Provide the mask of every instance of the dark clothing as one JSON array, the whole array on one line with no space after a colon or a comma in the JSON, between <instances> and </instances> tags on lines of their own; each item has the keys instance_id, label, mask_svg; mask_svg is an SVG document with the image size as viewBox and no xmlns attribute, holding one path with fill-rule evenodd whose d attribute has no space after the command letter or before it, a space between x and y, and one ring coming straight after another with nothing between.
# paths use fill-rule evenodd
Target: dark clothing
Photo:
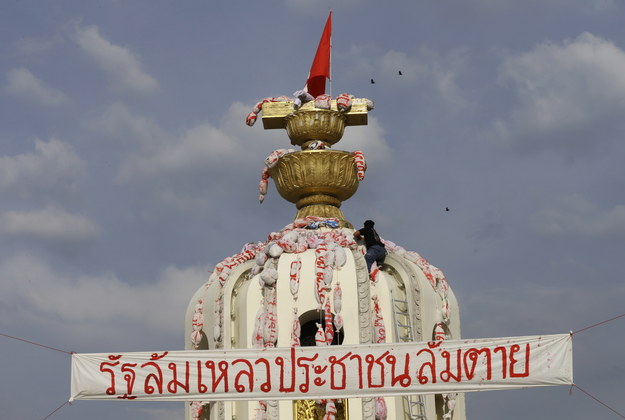
<instances>
[{"instance_id":1,"label":"dark clothing","mask_svg":"<svg viewBox=\"0 0 625 420\"><path fill-rule=\"evenodd\" d=\"M373 227L365 226L358 231L364 239L367 250L365 255L365 259L367 263L368 270L371 271L371 267L374 261L378 261L378 265L382 264L386 255L386 249L379 236Z\"/></svg>"},{"instance_id":2,"label":"dark clothing","mask_svg":"<svg viewBox=\"0 0 625 420\"><path fill-rule=\"evenodd\" d=\"M373 227L364 227L359 230L360 235L364 237L366 247L369 248L374 245L379 245L384 247L384 245L381 241L379 236Z\"/></svg>"},{"instance_id":3,"label":"dark clothing","mask_svg":"<svg viewBox=\"0 0 625 420\"><path fill-rule=\"evenodd\" d=\"M371 268L374 261L377 262L378 267L383 263L386 255L386 251L384 247L376 244L371 247L368 247L365 256L365 260L366 260L369 272L371 271Z\"/></svg>"}]
</instances>

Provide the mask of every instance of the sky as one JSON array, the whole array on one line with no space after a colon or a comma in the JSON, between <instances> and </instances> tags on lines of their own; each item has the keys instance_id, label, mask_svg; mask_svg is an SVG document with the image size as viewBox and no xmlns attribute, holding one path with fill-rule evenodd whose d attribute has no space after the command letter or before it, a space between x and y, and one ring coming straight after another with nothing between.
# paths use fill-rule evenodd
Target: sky
<instances>
[{"instance_id":1,"label":"sky","mask_svg":"<svg viewBox=\"0 0 625 420\"><path fill-rule=\"evenodd\" d=\"M375 101L367 127L349 127L336 150L363 150L369 167L356 195L342 205L345 217L357 227L366 219L374 219L381 236L421 255L443 270L460 303L463 337L472 338L567 333L625 313L625 118L625 3L615 0L465 0L461 1L285 0L211 2L150 0L53 1L3 0L0 4L0 332L68 352L112 352L184 349L184 312L193 292L205 282L214 264L291 223L297 209L280 197L271 183L264 204L258 204L258 182L265 157L275 149L290 147L285 131L245 126L244 119L258 100L288 94L303 88L329 9L333 9L332 95L345 92ZM4 419L42 419L69 398L70 360L68 354L1 336L0 341L0 405ZM467 394L467 419L520 419L579 420L619 417L575 388L557 387ZM625 317L574 335L574 383L619 412L625 412L623 350L625 346ZM56 412L51 419L182 419L182 403L79 401Z\"/></svg>"}]
</instances>

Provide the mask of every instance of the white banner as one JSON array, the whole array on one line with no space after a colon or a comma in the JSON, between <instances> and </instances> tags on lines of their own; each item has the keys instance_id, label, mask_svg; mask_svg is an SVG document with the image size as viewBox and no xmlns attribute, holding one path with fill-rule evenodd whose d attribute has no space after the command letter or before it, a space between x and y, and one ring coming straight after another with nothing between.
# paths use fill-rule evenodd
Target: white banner
<instances>
[{"instance_id":1,"label":"white banner","mask_svg":"<svg viewBox=\"0 0 625 420\"><path fill-rule=\"evenodd\" d=\"M525 387L572 384L572 337L568 334L542 336L364 345L284 348L191 351L80 354L72 354L71 401L76 399L203 400L255 400L339 398L495 390Z\"/></svg>"}]
</instances>

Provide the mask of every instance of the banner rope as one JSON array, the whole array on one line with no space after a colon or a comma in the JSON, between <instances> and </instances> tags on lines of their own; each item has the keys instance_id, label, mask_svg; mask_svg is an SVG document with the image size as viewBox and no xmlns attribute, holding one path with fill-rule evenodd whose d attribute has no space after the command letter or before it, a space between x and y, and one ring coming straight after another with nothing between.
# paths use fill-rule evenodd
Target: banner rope
<instances>
[{"instance_id":1,"label":"banner rope","mask_svg":"<svg viewBox=\"0 0 625 420\"><path fill-rule=\"evenodd\" d=\"M46 420L66 405L69 404L71 407L71 403L69 401L65 401L62 405L57 408L41 420Z\"/></svg>"},{"instance_id":2,"label":"banner rope","mask_svg":"<svg viewBox=\"0 0 625 420\"><path fill-rule=\"evenodd\" d=\"M625 416L609 406L608 405L592 395L588 392L581 388L577 385L576 384L572 384L572 388L571 389L574 387L578 389L585 394L591 398L611 411L623 419L625 419Z\"/></svg>"},{"instance_id":3,"label":"banner rope","mask_svg":"<svg viewBox=\"0 0 625 420\"><path fill-rule=\"evenodd\" d=\"M572 383L568 394L572 394L572 388L575 387L598 403L602 405L623 419L625 419L625 415L620 413L588 392L577 385L577 384ZM52 350L71 355L75 352L70 352L21 338L2 333L0 335L9 338L44 348ZM580 332L602 325L620 318L625 317L625 313L619 315L603 321L593 324L570 333L571 336ZM68 404L71 406L70 401L65 401L62 405L58 407L42 419L43 420L47 419Z\"/></svg>"},{"instance_id":4,"label":"banner rope","mask_svg":"<svg viewBox=\"0 0 625 420\"><path fill-rule=\"evenodd\" d=\"M70 352L56 348L48 346L31 341L24 339L12 336L2 333L0 333L0 335L16 340L28 343L34 345L64 353L71 355L75 352Z\"/></svg>"},{"instance_id":5,"label":"banner rope","mask_svg":"<svg viewBox=\"0 0 625 420\"><path fill-rule=\"evenodd\" d=\"M594 324L578 330L574 332L571 332L571 335L577 334L578 333L592 328L604 324L622 317L625 317L625 313L620 315L619 315L601 322Z\"/></svg>"}]
</instances>

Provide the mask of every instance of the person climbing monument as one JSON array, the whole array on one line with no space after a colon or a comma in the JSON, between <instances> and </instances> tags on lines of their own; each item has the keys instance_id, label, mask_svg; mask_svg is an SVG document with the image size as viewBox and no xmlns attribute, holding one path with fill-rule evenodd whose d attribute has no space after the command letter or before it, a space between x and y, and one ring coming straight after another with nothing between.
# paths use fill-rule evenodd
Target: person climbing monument
<instances>
[{"instance_id":1,"label":"person climbing monument","mask_svg":"<svg viewBox=\"0 0 625 420\"><path fill-rule=\"evenodd\" d=\"M364 239L367 250L365 256L365 258L369 272L371 271L371 267L374 261L376 261L379 267L383 263L386 255L386 250L384 245L374 227L375 223L371 220L366 220L364 223L364 227L354 232L354 236L356 240Z\"/></svg>"}]
</instances>

